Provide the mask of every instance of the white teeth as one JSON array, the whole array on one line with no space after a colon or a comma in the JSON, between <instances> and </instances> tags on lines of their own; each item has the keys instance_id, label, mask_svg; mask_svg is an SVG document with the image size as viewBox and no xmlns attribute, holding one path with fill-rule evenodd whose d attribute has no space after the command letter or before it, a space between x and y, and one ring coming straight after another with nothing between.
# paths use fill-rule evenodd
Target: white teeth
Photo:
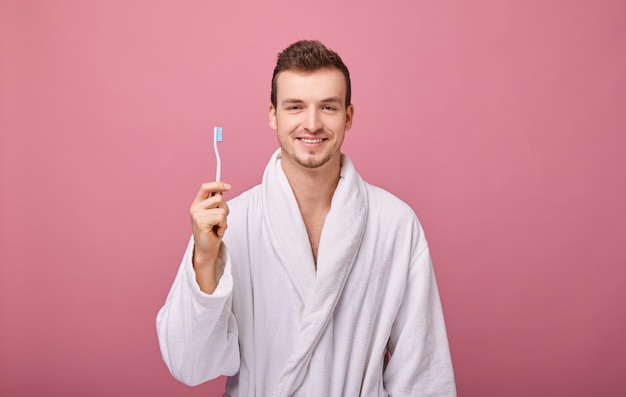
<instances>
[{"instance_id":1,"label":"white teeth","mask_svg":"<svg viewBox=\"0 0 626 397\"><path fill-rule=\"evenodd\" d=\"M302 141L306 143L319 143L323 141L324 140L320 138L318 139L311 139L301 138Z\"/></svg>"}]
</instances>

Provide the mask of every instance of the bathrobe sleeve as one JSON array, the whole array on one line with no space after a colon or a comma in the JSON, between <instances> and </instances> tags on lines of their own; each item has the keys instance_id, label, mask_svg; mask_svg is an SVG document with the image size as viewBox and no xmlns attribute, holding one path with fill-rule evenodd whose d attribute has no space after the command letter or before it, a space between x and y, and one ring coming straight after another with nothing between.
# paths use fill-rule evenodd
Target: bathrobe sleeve
<instances>
[{"instance_id":1,"label":"bathrobe sleeve","mask_svg":"<svg viewBox=\"0 0 626 397\"><path fill-rule=\"evenodd\" d=\"M213 294L209 295L201 291L196 281L192 263L193 239L191 239L171 289L164 305L157 315L157 331L161 353L164 361L172 375L181 382L193 386L223 375L233 375L238 371L240 362L237 325L232 310L233 281L229 256L223 243L220 251L219 266L223 268L223 273Z\"/></svg>"},{"instance_id":2,"label":"bathrobe sleeve","mask_svg":"<svg viewBox=\"0 0 626 397\"><path fill-rule=\"evenodd\" d=\"M393 324L388 347L391 357L384 374L385 387L390 396L456 396L456 390L452 364L441 304L428 246L419 222L415 222L412 233L413 241L406 281L402 303Z\"/></svg>"}]
</instances>

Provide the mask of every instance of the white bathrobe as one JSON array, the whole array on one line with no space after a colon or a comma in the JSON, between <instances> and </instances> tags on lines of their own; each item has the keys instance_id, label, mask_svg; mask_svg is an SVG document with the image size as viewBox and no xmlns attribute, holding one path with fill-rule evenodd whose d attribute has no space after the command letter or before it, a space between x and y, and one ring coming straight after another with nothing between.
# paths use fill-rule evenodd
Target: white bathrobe
<instances>
[{"instance_id":1,"label":"white bathrobe","mask_svg":"<svg viewBox=\"0 0 626 397\"><path fill-rule=\"evenodd\" d=\"M279 149L272 157L265 171L262 184L229 201L230 214L219 261L224 268L216 290L211 296L200 292L192 265L193 239L189 244L166 302L157 317L157 330L163 359L174 377L190 386L228 374L226 396L456 396L453 372L441 306L428 247L423 231L412 209L393 195L362 180L346 155L342 156L341 177L322 231L316 267L305 227L295 198L280 164Z\"/></svg>"}]
</instances>

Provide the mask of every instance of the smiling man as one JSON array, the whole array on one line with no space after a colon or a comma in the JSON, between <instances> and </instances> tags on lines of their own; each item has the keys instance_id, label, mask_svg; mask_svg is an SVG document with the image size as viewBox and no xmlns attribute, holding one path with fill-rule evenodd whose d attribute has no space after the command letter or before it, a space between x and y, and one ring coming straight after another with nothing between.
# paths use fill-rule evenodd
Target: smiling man
<instances>
[{"instance_id":1,"label":"smiling man","mask_svg":"<svg viewBox=\"0 0 626 397\"><path fill-rule=\"evenodd\" d=\"M354 110L351 104L345 103L346 93L346 84L342 74L337 68L325 68L314 71L295 71L287 70L276 76L276 82L281 88L269 109L270 125L277 133L284 161L309 168L325 167L325 169L332 170L338 175L340 166L340 150L346 131L350 129Z\"/></svg>"},{"instance_id":2,"label":"smiling man","mask_svg":"<svg viewBox=\"0 0 626 397\"><path fill-rule=\"evenodd\" d=\"M455 384L442 311L428 247L421 225L411 208L391 194L364 181L341 149L346 132L351 128L354 114L348 70L338 55L317 41L299 41L280 52L272 80L269 126L276 131L280 148L271 156L261 184L226 203L221 193L231 189L225 182L203 183L190 209L193 234L166 302L157 317L157 329L163 358L174 377L193 386L222 375L228 375L226 396L456 396Z\"/></svg>"}]
</instances>

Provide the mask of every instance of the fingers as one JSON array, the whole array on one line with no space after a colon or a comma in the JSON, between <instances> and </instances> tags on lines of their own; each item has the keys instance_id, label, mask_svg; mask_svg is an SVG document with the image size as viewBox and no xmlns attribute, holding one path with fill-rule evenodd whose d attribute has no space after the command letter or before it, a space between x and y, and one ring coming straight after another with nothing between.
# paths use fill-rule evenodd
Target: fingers
<instances>
[{"instance_id":1,"label":"fingers","mask_svg":"<svg viewBox=\"0 0 626 397\"><path fill-rule=\"evenodd\" d=\"M224 198L221 194L217 194L200 201L194 200L190 208L190 212L192 216L197 212L214 209L221 209L225 210L225 215L228 215L229 209L227 204Z\"/></svg>"},{"instance_id":2,"label":"fingers","mask_svg":"<svg viewBox=\"0 0 626 397\"><path fill-rule=\"evenodd\" d=\"M191 213L193 232L198 237L205 236L210 237L210 235L214 234L218 237L222 237L227 227L227 221L228 207L224 208L214 208L195 211Z\"/></svg>"},{"instance_id":3,"label":"fingers","mask_svg":"<svg viewBox=\"0 0 626 397\"><path fill-rule=\"evenodd\" d=\"M226 227L226 219L229 213L229 208L223 196L220 194L212 196L202 199L205 193L210 193L214 191L201 188L202 193L199 193L190 208L190 214L196 230L213 230L221 237Z\"/></svg>"},{"instance_id":4,"label":"fingers","mask_svg":"<svg viewBox=\"0 0 626 397\"><path fill-rule=\"evenodd\" d=\"M202 184L193 203L200 202L210 197L215 195L215 193L220 193L231 190L230 184L223 182L207 182Z\"/></svg>"},{"instance_id":5,"label":"fingers","mask_svg":"<svg viewBox=\"0 0 626 397\"><path fill-rule=\"evenodd\" d=\"M209 182L202 184L191 206L190 211L192 214L198 211L213 208L226 208L226 215L228 215L228 207L223 197L222 192L230 190L232 188L229 184L221 182Z\"/></svg>"},{"instance_id":6,"label":"fingers","mask_svg":"<svg viewBox=\"0 0 626 397\"><path fill-rule=\"evenodd\" d=\"M198 252L202 258L209 259L212 263L217 257L222 238L227 228L227 208L218 208L203 209L191 212L191 220L195 246L195 252Z\"/></svg>"},{"instance_id":7,"label":"fingers","mask_svg":"<svg viewBox=\"0 0 626 397\"><path fill-rule=\"evenodd\" d=\"M195 244L195 252L199 253L198 257L215 259L218 253L221 240L227 228L227 217L229 213L229 208L222 194L221 193L232 189L229 184L221 182L210 182L202 184L190 208L190 213Z\"/></svg>"}]
</instances>

